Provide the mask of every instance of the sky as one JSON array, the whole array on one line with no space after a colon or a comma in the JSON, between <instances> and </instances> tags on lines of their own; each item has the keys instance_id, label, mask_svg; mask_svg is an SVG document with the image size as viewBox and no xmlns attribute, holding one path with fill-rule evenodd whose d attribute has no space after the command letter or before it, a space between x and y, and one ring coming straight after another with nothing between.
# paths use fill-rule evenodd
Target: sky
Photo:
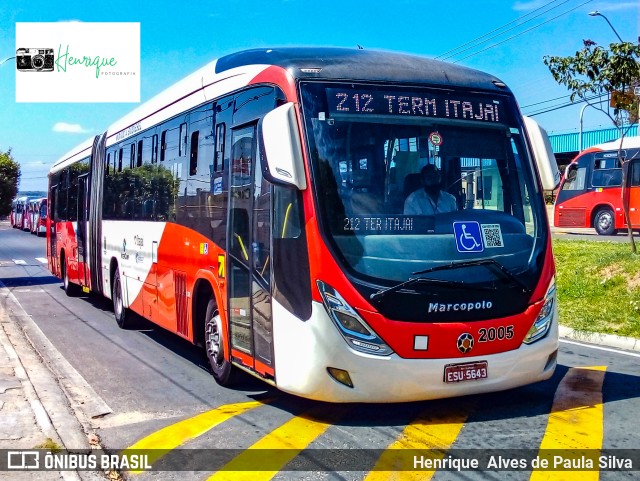
<instances>
[{"instance_id":1,"label":"sky","mask_svg":"<svg viewBox=\"0 0 640 481\"><path fill-rule=\"evenodd\" d=\"M292 46L331 46L395 51L442 59L494 74L511 88L524 114L531 114L550 133L578 131L581 105L555 109L569 101L567 89L555 82L542 60L545 55L572 55L583 46L583 38L605 46L618 39L604 18L587 14L597 10L606 16L623 40L637 42L640 34L640 0L450 0L445 2L432 0L241 0L141 1L77 2L73 1L15 0L0 3L0 62L16 54L15 23L71 21L94 22L140 22L140 101L144 102L185 76L217 57L249 48ZM9 149L21 166L20 190L46 190L48 169L57 159L88 138L105 130L109 125L135 108L138 103L16 103L16 61L11 60L0 66L0 152ZM591 107L583 112L583 130L610 126L608 118Z\"/></svg>"}]
</instances>

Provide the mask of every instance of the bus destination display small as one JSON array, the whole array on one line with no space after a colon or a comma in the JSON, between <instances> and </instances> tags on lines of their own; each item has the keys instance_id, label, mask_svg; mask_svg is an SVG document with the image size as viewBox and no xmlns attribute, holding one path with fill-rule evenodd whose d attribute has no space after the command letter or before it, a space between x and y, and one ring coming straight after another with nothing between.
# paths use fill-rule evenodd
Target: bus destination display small
<instances>
[{"instance_id":1,"label":"bus destination display small","mask_svg":"<svg viewBox=\"0 0 640 481\"><path fill-rule=\"evenodd\" d=\"M491 100L487 97L464 96L459 94L452 96L436 95L429 92L420 93L416 92L386 91L340 88L327 88L327 94L328 108L331 115L342 114L363 115L386 115L471 120L494 123L501 122L503 104L498 99Z\"/></svg>"}]
</instances>

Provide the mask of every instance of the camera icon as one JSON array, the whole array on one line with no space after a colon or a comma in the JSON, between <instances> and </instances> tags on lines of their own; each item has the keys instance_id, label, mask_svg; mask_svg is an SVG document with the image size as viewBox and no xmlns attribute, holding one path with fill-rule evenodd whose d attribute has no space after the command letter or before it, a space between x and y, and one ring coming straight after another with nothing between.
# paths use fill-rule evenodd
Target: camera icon
<instances>
[{"instance_id":1,"label":"camera icon","mask_svg":"<svg viewBox=\"0 0 640 481\"><path fill-rule=\"evenodd\" d=\"M53 71L54 67L54 52L53 48L19 48L16 52L16 62L17 70L22 71L29 71L44 72Z\"/></svg>"}]
</instances>

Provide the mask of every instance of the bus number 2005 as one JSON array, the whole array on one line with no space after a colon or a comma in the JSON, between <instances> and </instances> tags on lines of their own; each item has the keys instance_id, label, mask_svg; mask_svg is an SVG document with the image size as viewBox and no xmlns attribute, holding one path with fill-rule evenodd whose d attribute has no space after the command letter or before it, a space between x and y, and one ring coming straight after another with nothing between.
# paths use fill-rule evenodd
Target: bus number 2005
<instances>
[{"instance_id":1,"label":"bus number 2005","mask_svg":"<svg viewBox=\"0 0 640 481\"><path fill-rule=\"evenodd\" d=\"M514 328L513 324L508 326L493 327L487 328L482 328L478 330L479 337L478 342L492 342L498 340L511 340L514 336Z\"/></svg>"}]
</instances>

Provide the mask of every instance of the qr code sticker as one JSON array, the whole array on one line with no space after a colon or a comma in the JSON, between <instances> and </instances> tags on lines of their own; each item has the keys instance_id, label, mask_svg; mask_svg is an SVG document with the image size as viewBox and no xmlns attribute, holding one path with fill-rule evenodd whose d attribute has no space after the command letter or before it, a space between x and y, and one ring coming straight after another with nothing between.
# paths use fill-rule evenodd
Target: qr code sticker
<instances>
[{"instance_id":1,"label":"qr code sticker","mask_svg":"<svg viewBox=\"0 0 640 481\"><path fill-rule=\"evenodd\" d=\"M499 224L481 224L481 229L485 247L490 248L504 247L503 239L501 231L501 228Z\"/></svg>"}]
</instances>

